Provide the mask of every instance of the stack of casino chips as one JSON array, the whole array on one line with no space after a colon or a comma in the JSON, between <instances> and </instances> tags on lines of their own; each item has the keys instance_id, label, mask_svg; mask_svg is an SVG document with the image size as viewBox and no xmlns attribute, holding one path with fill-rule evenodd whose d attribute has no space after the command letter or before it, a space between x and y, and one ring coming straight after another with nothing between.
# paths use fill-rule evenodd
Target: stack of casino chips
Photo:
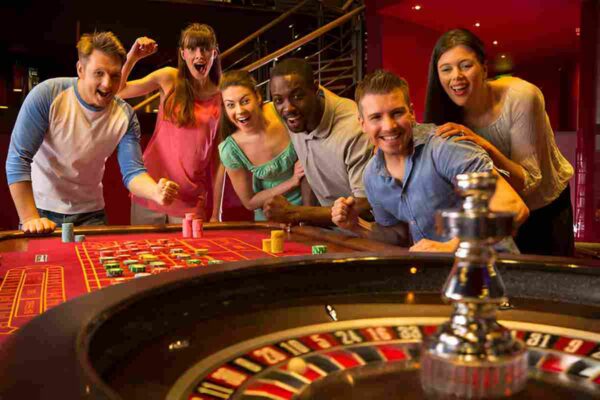
<instances>
[{"instance_id":1,"label":"stack of casino chips","mask_svg":"<svg viewBox=\"0 0 600 400\"><path fill-rule=\"evenodd\" d=\"M323 254L327 253L327 246L323 245L313 245L312 248L312 254Z\"/></svg>"},{"instance_id":2,"label":"stack of casino chips","mask_svg":"<svg viewBox=\"0 0 600 400\"><path fill-rule=\"evenodd\" d=\"M192 234L193 238L202 238L203 236L203 220L201 219L196 219L196 218L192 220Z\"/></svg>"},{"instance_id":3,"label":"stack of casino chips","mask_svg":"<svg viewBox=\"0 0 600 400\"><path fill-rule=\"evenodd\" d=\"M183 238L191 238L193 233L192 226L193 221L196 216L194 213L186 213L184 218L182 222L182 234Z\"/></svg>"},{"instance_id":4,"label":"stack of casino chips","mask_svg":"<svg viewBox=\"0 0 600 400\"><path fill-rule=\"evenodd\" d=\"M63 244L64 243L70 243L75 241L74 232L74 227L73 223L63 223L62 226L62 230L61 235Z\"/></svg>"},{"instance_id":5,"label":"stack of casino chips","mask_svg":"<svg viewBox=\"0 0 600 400\"><path fill-rule=\"evenodd\" d=\"M262 239L262 251L270 253L271 251L271 239L269 238L264 238L266 239Z\"/></svg>"},{"instance_id":6,"label":"stack of casino chips","mask_svg":"<svg viewBox=\"0 0 600 400\"><path fill-rule=\"evenodd\" d=\"M285 240L284 231L282 230L275 230L271 231L271 238L270 242L271 246L271 253L282 253L284 250L284 246Z\"/></svg>"}]
</instances>

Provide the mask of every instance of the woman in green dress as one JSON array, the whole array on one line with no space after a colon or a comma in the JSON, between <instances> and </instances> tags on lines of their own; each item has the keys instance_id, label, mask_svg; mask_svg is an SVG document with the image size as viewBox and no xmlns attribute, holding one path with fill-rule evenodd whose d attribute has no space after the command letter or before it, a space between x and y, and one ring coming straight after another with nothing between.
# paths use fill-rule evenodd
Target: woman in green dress
<instances>
[{"instance_id":1,"label":"woman in green dress","mask_svg":"<svg viewBox=\"0 0 600 400\"><path fill-rule=\"evenodd\" d=\"M304 171L298 160L286 129L276 114L267 108L263 109L261 96L256 89L256 82L247 71L229 71L222 76L220 86L223 102L223 111L221 115L221 132L223 139L219 146L220 158L243 205L250 210L254 210L256 221L266 220L261 208L265 201L277 195L284 195L293 205L302 205L300 186Z\"/></svg>"}]
</instances>

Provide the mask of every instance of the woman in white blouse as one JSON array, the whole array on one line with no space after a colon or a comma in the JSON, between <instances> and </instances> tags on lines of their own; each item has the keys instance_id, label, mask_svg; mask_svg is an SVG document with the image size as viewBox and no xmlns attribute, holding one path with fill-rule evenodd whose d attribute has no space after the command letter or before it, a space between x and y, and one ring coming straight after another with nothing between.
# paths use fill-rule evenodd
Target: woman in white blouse
<instances>
[{"instance_id":1,"label":"woman in white blouse","mask_svg":"<svg viewBox=\"0 0 600 400\"><path fill-rule=\"evenodd\" d=\"M530 218L520 227L516 241L522 253L569 256L574 254L573 218L568 181L573 174L573 168L560 152L555 142L554 135L545 109L543 95L536 86L519 78L505 77L491 81L487 81L487 68L483 43L470 30L456 29L447 32L438 40L432 54L430 62L425 113L425 121L439 125L437 134L443 137L455 136L454 140L469 140L479 145L489 153L497 168L505 173L507 181L517 190L531 211Z\"/></svg>"}]
</instances>

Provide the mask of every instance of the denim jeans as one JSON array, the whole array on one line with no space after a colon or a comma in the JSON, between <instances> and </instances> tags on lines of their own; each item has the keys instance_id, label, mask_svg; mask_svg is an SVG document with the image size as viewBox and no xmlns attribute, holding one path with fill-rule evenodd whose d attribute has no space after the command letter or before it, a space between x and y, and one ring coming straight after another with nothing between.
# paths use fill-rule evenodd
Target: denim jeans
<instances>
[{"instance_id":1,"label":"denim jeans","mask_svg":"<svg viewBox=\"0 0 600 400\"><path fill-rule=\"evenodd\" d=\"M40 217L49 219L54 222L59 226L63 223L72 223L76 226L87 225L107 225L108 223L105 211L104 209L96 211L77 214L66 214L58 213L46 210L38 209Z\"/></svg>"}]
</instances>

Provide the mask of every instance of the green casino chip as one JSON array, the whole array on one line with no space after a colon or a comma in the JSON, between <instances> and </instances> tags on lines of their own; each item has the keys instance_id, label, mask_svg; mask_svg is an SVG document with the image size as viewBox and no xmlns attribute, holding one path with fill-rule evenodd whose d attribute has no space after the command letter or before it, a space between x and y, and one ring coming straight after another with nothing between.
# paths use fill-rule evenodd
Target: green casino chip
<instances>
[{"instance_id":1,"label":"green casino chip","mask_svg":"<svg viewBox=\"0 0 600 400\"><path fill-rule=\"evenodd\" d=\"M118 262L108 262L104 264L105 269L107 270L113 268L120 268L120 263Z\"/></svg>"},{"instance_id":2,"label":"green casino chip","mask_svg":"<svg viewBox=\"0 0 600 400\"><path fill-rule=\"evenodd\" d=\"M327 253L327 246L323 245L313 245L312 248L312 254L323 254Z\"/></svg>"},{"instance_id":3,"label":"green casino chip","mask_svg":"<svg viewBox=\"0 0 600 400\"><path fill-rule=\"evenodd\" d=\"M135 274L138 273L145 272L146 270L146 266L142 264L133 264L129 266L130 271Z\"/></svg>"},{"instance_id":4,"label":"green casino chip","mask_svg":"<svg viewBox=\"0 0 600 400\"><path fill-rule=\"evenodd\" d=\"M120 268L108 268L106 272L109 277L118 277L123 275L123 270Z\"/></svg>"}]
</instances>

